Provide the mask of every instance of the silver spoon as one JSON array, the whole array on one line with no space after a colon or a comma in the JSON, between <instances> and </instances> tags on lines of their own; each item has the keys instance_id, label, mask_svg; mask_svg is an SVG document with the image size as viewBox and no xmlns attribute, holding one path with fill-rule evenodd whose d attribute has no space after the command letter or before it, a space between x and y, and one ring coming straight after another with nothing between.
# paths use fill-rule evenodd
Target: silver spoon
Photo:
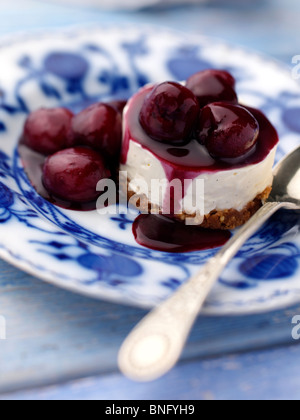
<instances>
[{"instance_id":1,"label":"silver spoon","mask_svg":"<svg viewBox=\"0 0 300 420\"><path fill-rule=\"evenodd\" d=\"M119 355L119 366L122 372L131 379L139 381L150 381L158 378L169 371L177 362L182 352L191 329L209 293L222 272L229 262L237 253L244 243L277 211L282 208L293 210L300 210L300 147L299 147L283 159L274 170L274 181L272 194L268 201L231 239L198 273L182 286L168 299L147 315L133 330L122 345Z\"/></svg>"}]
</instances>

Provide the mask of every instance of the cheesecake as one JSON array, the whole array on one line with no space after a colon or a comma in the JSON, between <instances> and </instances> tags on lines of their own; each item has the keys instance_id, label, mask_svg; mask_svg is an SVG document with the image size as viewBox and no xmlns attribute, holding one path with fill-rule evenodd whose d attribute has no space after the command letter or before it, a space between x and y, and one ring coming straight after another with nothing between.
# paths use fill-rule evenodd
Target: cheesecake
<instances>
[{"instance_id":1,"label":"cheesecake","mask_svg":"<svg viewBox=\"0 0 300 420\"><path fill-rule=\"evenodd\" d=\"M272 189L273 177L272 170L279 138L276 130L266 116L260 111L239 103L234 78L226 71L208 70L194 75L184 83L168 82L144 87L130 99L124 112L123 123L123 137L120 168L122 186L127 192L129 201L137 206L142 212L166 215L193 224L212 229L233 229L246 223L258 210L268 198Z\"/></svg>"}]
</instances>

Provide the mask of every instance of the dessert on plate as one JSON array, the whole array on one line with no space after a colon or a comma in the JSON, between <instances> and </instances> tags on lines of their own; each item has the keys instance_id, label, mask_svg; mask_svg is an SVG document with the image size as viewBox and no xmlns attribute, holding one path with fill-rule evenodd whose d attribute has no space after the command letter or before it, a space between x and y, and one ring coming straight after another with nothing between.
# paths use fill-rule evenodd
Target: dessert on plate
<instances>
[{"instance_id":1,"label":"dessert on plate","mask_svg":"<svg viewBox=\"0 0 300 420\"><path fill-rule=\"evenodd\" d=\"M269 196L272 188L273 177L272 172L277 146L279 139L275 129L263 113L258 110L240 104L235 89L235 79L226 71L208 70L192 75L184 84L169 82L144 87L130 99L124 112L123 123L123 139L121 155L121 171L126 173L126 185L122 182L130 197L135 196L135 201L142 211L168 215L181 220L193 220L194 224L213 229L233 229L247 222Z\"/></svg>"},{"instance_id":2,"label":"dessert on plate","mask_svg":"<svg viewBox=\"0 0 300 420\"><path fill-rule=\"evenodd\" d=\"M231 235L227 231L245 223L260 207L270 194L273 180L272 172L278 140L277 132L265 115L258 110L240 104L235 88L235 80L227 71L207 70L192 75L185 83L169 82L145 86L131 98L127 104L123 101L93 104L76 115L64 108L40 109L31 113L26 120L19 147L19 151L27 174L39 194L52 203L70 210L95 210L100 196L99 181L114 180L114 187L119 180L121 188L127 193L127 201L140 209L145 214L138 217L133 225L133 233L138 243L156 249L177 252L209 248L223 244ZM195 229L187 228L185 224L196 225Z\"/></svg>"}]
</instances>

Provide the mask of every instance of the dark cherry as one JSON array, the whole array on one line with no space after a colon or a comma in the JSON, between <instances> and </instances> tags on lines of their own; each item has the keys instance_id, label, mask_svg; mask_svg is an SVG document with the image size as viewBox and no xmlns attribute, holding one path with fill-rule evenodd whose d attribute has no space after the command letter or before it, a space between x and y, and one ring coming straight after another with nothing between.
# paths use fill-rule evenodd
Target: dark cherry
<instances>
[{"instance_id":1,"label":"dark cherry","mask_svg":"<svg viewBox=\"0 0 300 420\"><path fill-rule=\"evenodd\" d=\"M122 117L119 111L114 107L104 103L96 103L85 109L74 117L72 123L72 127L75 145L83 145L91 147L103 153L106 157L115 159L119 156L121 148L122 136Z\"/></svg>"},{"instance_id":2,"label":"dark cherry","mask_svg":"<svg viewBox=\"0 0 300 420\"><path fill-rule=\"evenodd\" d=\"M217 102L204 107L201 113L199 125L198 140L207 147L210 154L215 158L237 158L245 155L252 149L258 140L259 132L259 124L254 116L245 108L241 106L229 104L221 102Z\"/></svg>"},{"instance_id":3,"label":"dark cherry","mask_svg":"<svg viewBox=\"0 0 300 420\"><path fill-rule=\"evenodd\" d=\"M188 79L186 83L186 87L192 91L197 98L200 106L202 108L208 104L218 101L224 101L229 103L238 104L238 99L237 94L235 90L235 80L231 74L225 71L217 70L204 70L206 71L199 72L193 75Z\"/></svg>"},{"instance_id":4,"label":"dark cherry","mask_svg":"<svg viewBox=\"0 0 300 420\"><path fill-rule=\"evenodd\" d=\"M84 147L76 147L63 150L47 158L44 165L43 172L43 183L48 192L54 196L64 200L76 203L82 203L95 200L100 194L96 190L97 183L101 180L110 177L110 171L106 169L102 156L97 152L91 149Z\"/></svg>"},{"instance_id":5,"label":"dark cherry","mask_svg":"<svg viewBox=\"0 0 300 420\"><path fill-rule=\"evenodd\" d=\"M155 87L146 98L142 107L140 114L140 123L147 134L153 139L163 143L178 144L185 143L189 138L199 114L199 106L196 98L192 92L180 84L173 82L165 82Z\"/></svg>"},{"instance_id":6,"label":"dark cherry","mask_svg":"<svg viewBox=\"0 0 300 420\"><path fill-rule=\"evenodd\" d=\"M68 147L72 147L71 124L73 116L72 112L64 108L46 109L43 108L31 113L26 120L22 140L28 147L35 151L45 155L49 155Z\"/></svg>"}]
</instances>

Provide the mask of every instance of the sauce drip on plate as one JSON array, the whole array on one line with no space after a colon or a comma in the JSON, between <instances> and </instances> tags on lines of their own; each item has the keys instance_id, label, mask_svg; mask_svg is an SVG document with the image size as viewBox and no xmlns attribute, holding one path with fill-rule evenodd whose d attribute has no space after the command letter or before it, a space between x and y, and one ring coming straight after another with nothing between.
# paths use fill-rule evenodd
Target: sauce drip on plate
<instances>
[{"instance_id":1,"label":"sauce drip on plate","mask_svg":"<svg viewBox=\"0 0 300 420\"><path fill-rule=\"evenodd\" d=\"M215 248L223 246L230 239L231 235L230 231L204 229L198 226L189 226L182 222L160 215L142 214L135 221L133 225L133 231L136 241L141 245L154 250L173 253L182 253L194 251L201 251Z\"/></svg>"}]
</instances>

